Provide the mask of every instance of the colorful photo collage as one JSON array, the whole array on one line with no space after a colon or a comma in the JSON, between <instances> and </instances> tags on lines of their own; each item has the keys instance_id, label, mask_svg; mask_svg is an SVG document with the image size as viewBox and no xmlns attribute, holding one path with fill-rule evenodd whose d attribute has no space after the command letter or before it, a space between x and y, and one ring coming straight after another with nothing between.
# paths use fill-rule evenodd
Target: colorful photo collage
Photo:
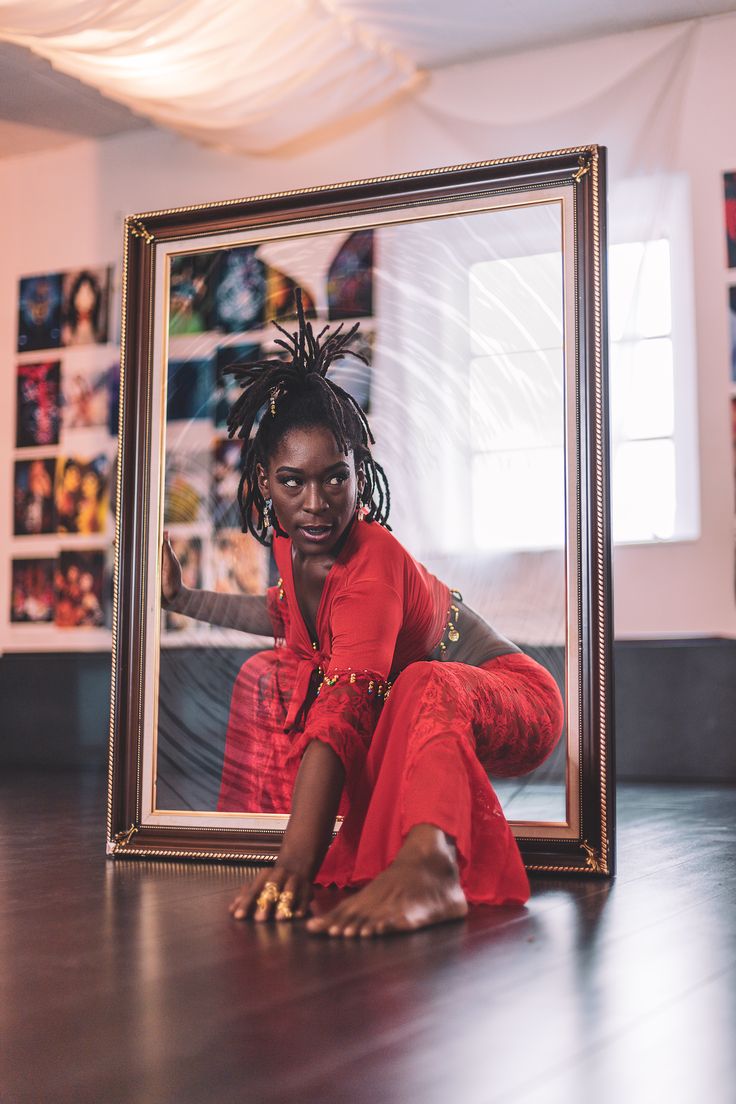
<instances>
[{"instance_id":1,"label":"colorful photo collage","mask_svg":"<svg viewBox=\"0 0 736 1104\"><path fill-rule=\"evenodd\" d=\"M60 628L88 628L109 625L109 604L105 599L109 574L103 550L64 550L56 557L13 558L11 577L11 609L10 618L12 623L51 623Z\"/></svg>"},{"instance_id":2,"label":"colorful photo collage","mask_svg":"<svg viewBox=\"0 0 736 1104\"><path fill-rule=\"evenodd\" d=\"M21 278L19 289L19 311L17 349L18 353L80 345L108 343L109 307L112 271L110 267L92 267L61 273L49 273Z\"/></svg>"},{"instance_id":3,"label":"colorful photo collage","mask_svg":"<svg viewBox=\"0 0 736 1104\"><path fill-rule=\"evenodd\" d=\"M261 258L261 246L248 246L223 250L186 254L173 258L170 275L170 293L169 332L171 336L189 335L213 331L228 334L262 329L274 320L280 322L294 317L297 279ZM326 321L333 321L371 317L373 312L374 231L360 230L348 235L340 244L330 262L326 275L317 279L326 281ZM305 286L306 281L301 281L306 317L317 319L318 288Z\"/></svg>"},{"instance_id":4,"label":"colorful photo collage","mask_svg":"<svg viewBox=\"0 0 736 1104\"><path fill-rule=\"evenodd\" d=\"M187 587L204 587L224 593L260 594L275 578L275 569L267 549L242 531L238 502L242 441L227 438L228 413L241 392L236 369L279 352L272 320L287 323L294 319L296 286L301 286L306 315L322 324L362 322L353 345L369 362L347 356L332 367L329 377L350 393L369 414L373 336L373 231L359 231L344 238L330 262L323 289L302 283L260 259L258 246L180 256L172 264L170 287L170 358L168 364L166 416L168 435L165 480L164 520ZM191 620L169 612L164 615L163 627L166 632L204 632L208 626L194 625ZM218 335L203 356L201 344L186 339L203 334ZM327 312L317 310L320 293Z\"/></svg>"},{"instance_id":5,"label":"colorful photo collage","mask_svg":"<svg viewBox=\"0 0 736 1104\"><path fill-rule=\"evenodd\" d=\"M115 449L119 392L119 362L108 344L112 269L106 266L24 277L19 280L16 385L15 449L13 457L13 546L10 623L48 623L60 628L109 626L110 586L109 556L103 538L112 536L113 521L110 512L110 471ZM98 537L97 547L81 547L78 538ZM62 538L72 537L74 547L62 547ZM33 555L26 548L28 538L42 538L33 542Z\"/></svg>"},{"instance_id":6,"label":"colorful photo collage","mask_svg":"<svg viewBox=\"0 0 736 1104\"><path fill-rule=\"evenodd\" d=\"M724 172L724 191L727 265L729 272L728 300L729 318L730 358L729 370L730 390L729 398L734 490L734 590L736 595L736 272L731 270L736 270L736 171Z\"/></svg>"}]
</instances>

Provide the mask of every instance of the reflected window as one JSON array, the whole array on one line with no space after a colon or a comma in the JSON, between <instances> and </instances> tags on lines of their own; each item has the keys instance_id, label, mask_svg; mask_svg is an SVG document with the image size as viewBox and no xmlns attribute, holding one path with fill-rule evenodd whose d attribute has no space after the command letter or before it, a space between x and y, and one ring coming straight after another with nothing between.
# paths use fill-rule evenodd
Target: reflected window
<instances>
[{"instance_id":1,"label":"reflected window","mask_svg":"<svg viewBox=\"0 0 736 1104\"><path fill-rule=\"evenodd\" d=\"M560 251L499 259L473 264L469 272L471 339L470 394L471 473L475 544L481 551L526 550L563 547L565 535L564 468L564 407L562 285L563 274Z\"/></svg>"}]
</instances>

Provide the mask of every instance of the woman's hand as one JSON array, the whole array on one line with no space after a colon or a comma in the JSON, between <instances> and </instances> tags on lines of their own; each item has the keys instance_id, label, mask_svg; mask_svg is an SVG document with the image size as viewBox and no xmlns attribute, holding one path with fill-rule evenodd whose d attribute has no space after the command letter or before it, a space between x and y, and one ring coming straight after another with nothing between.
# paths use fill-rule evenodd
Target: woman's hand
<instances>
[{"instance_id":1,"label":"woman's hand","mask_svg":"<svg viewBox=\"0 0 736 1104\"><path fill-rule=\"evenodd\" d=\"M261 872L253 882L244 886L228 908L235 920L250 919L260 922L273 918L280 922L295 919L300 919L306 916L313 893L312 881L304 874L277 862L275 866Z\"/></svg>"},{"instance_id":2,"label":"woman's hand","mask_svg":"<svg viewBox=\"0 0 736 1104\"><path fill-rule=\"evenodd\" d=\"M182 585L182 574L180 564L174 552L169 538L168 531L163 532L161 577L162 595L166 602L172 602L180 592Z\"/></svg>"}]
</instances>

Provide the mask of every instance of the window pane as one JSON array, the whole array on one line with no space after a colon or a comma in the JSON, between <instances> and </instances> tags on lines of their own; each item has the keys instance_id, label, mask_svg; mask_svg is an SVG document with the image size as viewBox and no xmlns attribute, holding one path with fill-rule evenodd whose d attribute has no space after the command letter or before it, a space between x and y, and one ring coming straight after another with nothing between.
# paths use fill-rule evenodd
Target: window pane
<instances>
[{"instance_id":1,"label":"window pane","mask_svg":"<svg viewBox=\"0 0 736 1104\"><path fill-rule=\"evenodd\" d=\"M609 250L609 316L611 340L615 342L625 338L653 337L668 335L672 328L671 309L671 275L669 242L665 239L643 243L636 242L612 245Z\"/></svg>"},{"instance_id":2,"label":"window pane","mask_svg":"<svg viewBox=\"0 0 736 1104\"><path fill-rule=\"evenodd\" d=\"M471 413L471 448L477 452L534 448L544 446L562 445L564 438L563 365L562 349L548 352L505 354L474 359L471 363L470 409Z\"/></svg>"},{"instance_id":3,"label":"window pane","mask_svg":"<svg viewBox=\"0 0 736 1104\"><path fill-rule=\"evenodd\" d=\"M472 472L474 537L477 547L482 550L547 548L563 546L565 527L564 460L562 447L525 451L503 452L479 455L474 458Z\"/></svg>"},{"instance_id":4,"label":"window pane","mask_svg":"<svg viewBox=\"0 0 736 1104\"><path fill-rule=\"evenodd\" d=\"M671 538L674 534L675 511L676 507L675 454L673 442L669 440L624 442L614 451L612 510L613 536L615 541L641 541Z\"/></svg>"},{"instance_id":5,"label":"window pane","mask_svg":"<svg viewBox=\"0 0 736 1104\"><path fill-rule=\"evenodd\" d=\"M636 342L627 342L613 345L611 351L612 434L615 441L621 439L663 437L672 435L674 431L674 380L672 343L669 337Z\"/></svg>"}]
</instances>

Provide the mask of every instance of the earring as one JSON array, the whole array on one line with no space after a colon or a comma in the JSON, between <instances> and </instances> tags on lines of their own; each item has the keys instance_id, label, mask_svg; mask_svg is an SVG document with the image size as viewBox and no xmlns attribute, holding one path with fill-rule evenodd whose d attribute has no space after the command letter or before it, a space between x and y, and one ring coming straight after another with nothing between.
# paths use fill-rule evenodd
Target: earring
<instances>
[{"instance_id":1,"label":"earring","mask_svg":"<svg viewBox=\"0 0 736 1104\"><path fill-rule=\"evenodd\" d=\"M269 498L265 501L263 515L263 522L264 528L269 528L272 523L271 513L272 507L272 499Z\"/></svg>"},{"instance_id":2,"label":"earring","mask_svg":"<svg viewBox=\"0 0 736 1104\"><path fill-rule=\"evenodd\" d=\"M364 520L366 516L370 513L369 507L364 504L360 504L357 508L357 516L359 521Z\"/></svg>"}]
</instances>

